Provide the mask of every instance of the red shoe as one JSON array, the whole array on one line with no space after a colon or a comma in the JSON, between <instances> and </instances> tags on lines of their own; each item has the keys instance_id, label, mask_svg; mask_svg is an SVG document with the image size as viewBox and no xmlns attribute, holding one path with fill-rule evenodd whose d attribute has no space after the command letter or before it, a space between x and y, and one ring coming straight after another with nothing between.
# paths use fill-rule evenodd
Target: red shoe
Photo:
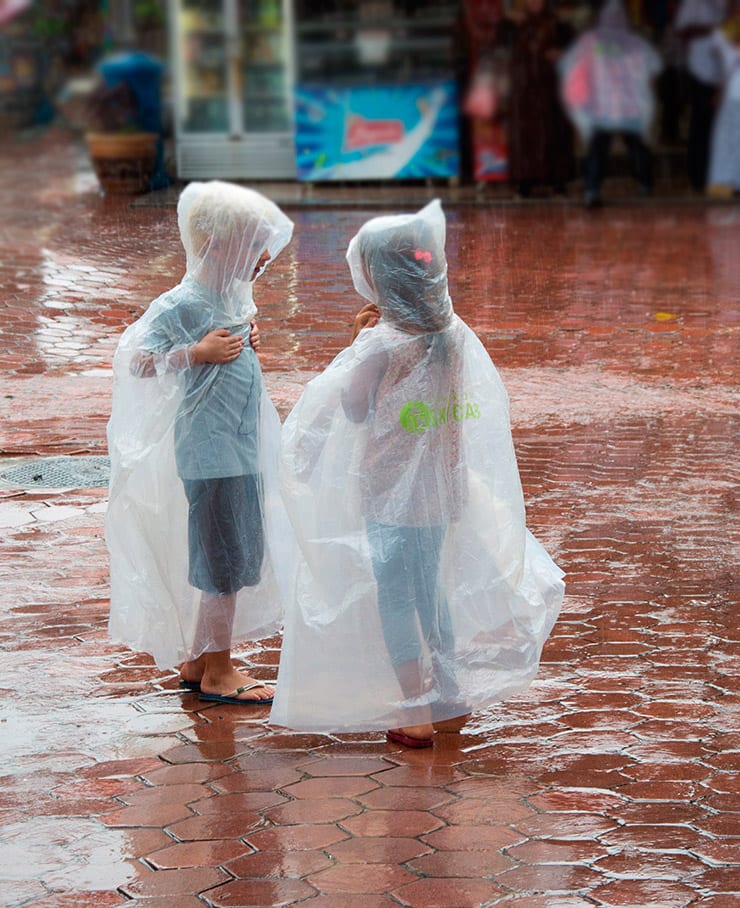
<instances>
[{"instance_id":1,"label":"red shoe","mask_svg":"<svg viewBox=\"0 0 740 908\"><path fill-rule=\"evenodd\" d=\"M433 747L433 737L423 738L415 737L408 735L401 729L393 729L386 732L386 737L389 742L395 743L410 748L419 749Z\"/></svg>"}]
</instances>

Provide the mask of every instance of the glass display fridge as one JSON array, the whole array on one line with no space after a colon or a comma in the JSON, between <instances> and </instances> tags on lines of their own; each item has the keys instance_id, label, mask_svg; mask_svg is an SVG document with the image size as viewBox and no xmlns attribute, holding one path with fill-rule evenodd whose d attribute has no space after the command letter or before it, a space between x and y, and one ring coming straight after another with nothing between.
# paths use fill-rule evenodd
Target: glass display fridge
<instances>
[{"instance_id":1,"label":"glass display fridge","mask_svg":"<svg viewBox=\"0 0 740 908\"><path fill-rule=\"evenodd\" d=\"M183 179L279 179L296 177L293 126L292 0L169 0L174 127L177 176Z\"/></svg>"}]
</instances>

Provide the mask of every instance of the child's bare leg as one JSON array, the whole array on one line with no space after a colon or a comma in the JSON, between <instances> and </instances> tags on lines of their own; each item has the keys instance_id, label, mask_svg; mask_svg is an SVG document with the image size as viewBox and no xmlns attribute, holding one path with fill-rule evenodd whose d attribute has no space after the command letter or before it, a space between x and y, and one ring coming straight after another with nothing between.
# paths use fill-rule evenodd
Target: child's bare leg
<instances>
[{"instance_id":1,"label":"child's bare leg","mask_svg":"<svg viewBox=\"0 0 740 908\"><path fill-rule=\"evenodd\" d=\"M195 639L195 651L201 651L201 656L183 663L180 670L183 679L189 681L199 681L203 692L225 695L230 694L237 688L251 684L258 680L234 668L231 659L231 640L236 601L236 594L215 595L202 593ZM239 695L239 699L250 700L268 699L274 696L274 690L270 685L251 689Z\"/></svg>"}]
</instances>

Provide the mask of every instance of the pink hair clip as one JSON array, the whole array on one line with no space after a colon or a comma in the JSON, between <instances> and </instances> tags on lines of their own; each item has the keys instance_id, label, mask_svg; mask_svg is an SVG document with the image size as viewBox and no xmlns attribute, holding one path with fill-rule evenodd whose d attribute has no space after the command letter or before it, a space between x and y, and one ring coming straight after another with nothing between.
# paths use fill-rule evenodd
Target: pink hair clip
<instances>
[{"instance_id":1,"label":"pink hair clip","mask_svg":"<svg viewBox=\"0 0 740 908\"><path fill-rule=\"evenodd\" d=\"M430 263L432 259L431 251L423 251L420 249L416 249L414 254L417 261L422 260L427 263Z\"/></svg>"}]
</instances>

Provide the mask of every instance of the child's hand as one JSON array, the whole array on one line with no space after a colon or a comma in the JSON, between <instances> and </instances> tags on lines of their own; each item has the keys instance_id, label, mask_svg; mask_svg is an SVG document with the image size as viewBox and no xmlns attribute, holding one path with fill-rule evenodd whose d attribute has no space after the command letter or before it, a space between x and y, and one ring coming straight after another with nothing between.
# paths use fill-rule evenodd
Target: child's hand
<instances>
[{"instance_id":1,"label":"child's hand","mask_svg":"<svg viewBox=\"0 0 740 908\"><path fill-rule=\"evenodd\" d=\"M256 352L261 348L261 342L260 335L256 320L252 320L250 323L250 330L249 339L252 349Z\"/></svg>"},{"instance_id":2,"label":"child's hand","mask_svg":"<svg viewBox=\"0 0 740 908\"><path fill-rule=\"evenodd\" d=\"M238 334L231 335L228 329L216 329L203 337L192 349L192 362L197 365L205 363L221 364L230 362L238 358L244 348L244 338Z\"/></svg>"},{"instance_id":3,"label":"child's hand","mask_svg":"<svg viewBox=\"0 0 740 908\"><path fill-rule=\"evenodd\" d=\"M353 342L363 328L370 328L376 326L381 317L381 313L378 307L372 303L367 303L357 314L354 320L352 337Z\"/></svg>"}]
</instances>

